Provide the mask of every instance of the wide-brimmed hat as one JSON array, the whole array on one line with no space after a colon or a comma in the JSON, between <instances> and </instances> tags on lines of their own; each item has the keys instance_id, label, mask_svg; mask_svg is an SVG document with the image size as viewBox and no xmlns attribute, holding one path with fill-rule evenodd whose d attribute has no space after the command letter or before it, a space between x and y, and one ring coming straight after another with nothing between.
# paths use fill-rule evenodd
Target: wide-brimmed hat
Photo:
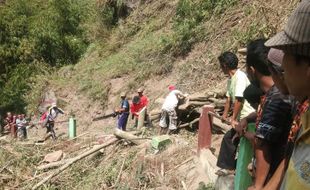
<instances>
[{"instance_id":1,"label":"wide-brimmed hat","mask_svg":"<svg viewBox=\"0 0 310 190\"><path fill-rule=\"evenodd\" d=\"M266 42L265 45L268 47L272 47L283 50L290 53L298 55L309 56L310 54L310 0L303 0L293 12L289 18L284 30L280 32Z\"/></svg>"}]
</instances>

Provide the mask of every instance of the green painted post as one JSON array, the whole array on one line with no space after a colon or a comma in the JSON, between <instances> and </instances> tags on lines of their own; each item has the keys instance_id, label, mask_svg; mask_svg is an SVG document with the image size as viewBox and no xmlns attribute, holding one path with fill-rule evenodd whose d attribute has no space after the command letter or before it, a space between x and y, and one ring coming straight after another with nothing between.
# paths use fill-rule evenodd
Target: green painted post
<instances>
[{"instance_id":1,"label":"green painted post","mask_svg":"<svg viewBox=\"0 0 310 190\"><path fill-rule=\"evenodd\" d=\"M76 137L76 119L71 116L69 119L69 138L71 139Z\"/></svg>"},{"instance_id":2,"label":"green painted post","mask_svg":"<svg viewBox=\"0 0 310 190\"><path fill-rule=\"evenodd\" d=\"M244 137L240 138L238 157L237 162L236 173L234 181L234 189L237 190L246 190L252 183L252 179L248 171L248 164L250 163L254 153L253 148L249 140ZM254 123L250 123L249 125L248 123L248 127L247 131L251 132L255 132L255 125Z\"/></svg>"}]
</instances>

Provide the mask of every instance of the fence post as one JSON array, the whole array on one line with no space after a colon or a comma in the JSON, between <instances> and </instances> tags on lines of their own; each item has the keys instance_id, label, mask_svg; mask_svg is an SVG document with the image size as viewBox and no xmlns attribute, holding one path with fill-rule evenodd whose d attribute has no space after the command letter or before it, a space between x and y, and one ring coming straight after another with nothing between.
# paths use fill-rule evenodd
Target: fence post
<instances>
[{"instance_id":1,"label":"fence post","mask_svg":"<svg viewBox=\"0 0 310 190\"><path fill-rule=\"evenodd\" d=\"M211 132L212 126L212 117L207 113L212 112L214 112L214 107L210 105L206 105L202 107L202 110L199 121L198 140L198 154L199 154L201 149L208 148L212 147L211 146L211 144L212 130Z\"/></svg>"},{"instance_id":2,"label":"fence post","mask_svg":"<svg viewBox=\"0 0 310 190\"><path fill-rule=\"evenodd\" d=\"M144 125L145 118L146 114L146 107L143 107L141 111L139 112L138 121L137 129L141 129Z\"/></svg>"},{"instance_id":3,"label":"fence post","mask_svg":"<svg viewBox=\"0 0 310 190\"><path fill-rule=\"evenodd\" d=\"M71 116L69 119L69 138L71 139L76 137L76 119Z\"/></svg>"}]
</instances>

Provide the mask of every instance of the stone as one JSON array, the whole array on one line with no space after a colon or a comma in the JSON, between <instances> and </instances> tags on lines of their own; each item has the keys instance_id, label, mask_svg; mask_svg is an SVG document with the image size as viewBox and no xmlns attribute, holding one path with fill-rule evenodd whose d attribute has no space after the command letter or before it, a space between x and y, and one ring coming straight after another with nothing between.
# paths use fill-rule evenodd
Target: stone
<instances>
[{"instance_id":1,"label":"stone","mask_svg":"<svg viewBox=\"0 0 310 190\"><path fill-rule=\"evenodd\" d=\"M62 150L58 150L60 151L57 151L50 153L46 155L45 156L43 161L50 163L53 162L60 161L62 159L63 155L63 151Z\"/></svg>"}]
</instances>

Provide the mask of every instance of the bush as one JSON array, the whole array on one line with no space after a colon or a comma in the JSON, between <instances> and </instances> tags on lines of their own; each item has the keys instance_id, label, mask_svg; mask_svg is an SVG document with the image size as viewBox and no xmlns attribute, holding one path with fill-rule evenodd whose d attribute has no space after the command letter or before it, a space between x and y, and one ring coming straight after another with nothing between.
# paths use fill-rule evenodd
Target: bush
<instances>
[{"instance_id":1,"label":"bush","mask_svg":"<svg viewBox=\"0 0 310 190\"><path fill-rule=\"evenodd\" d=\"M210 19L213 15L217 15L225 11L228 7L233 5L238 0L179 0L176 11L176 16L174 20L173 31L174 29L174 34L171 40L167 44L168 49L171 49L175 56L184 55L188 53L191 49L193 44L202 40L205 38L205 30L202 25L203 21Z\"/></svg>"},{"instance_id":2,"label":"bush","mask_svg":"<svg viewBox=\"0 0 310 190\"><path fill-rule=\"evenodd\" d=\"M8 109L12 109L12 111L22 110L26 103L23 100L23 96L29 89L28 80L32 75L40 74L41 70L36 63L46 63L53 67L59 67L63 65L76 63L85 51L89 43L86 37L83 23L90 17L89 10L89 6L91 6L91 1L77 0L52 0L48 1L38 0L7 0L4 4L0 6L0 96L0 108L3 112Z\"/></svg>"}]
</instances>

